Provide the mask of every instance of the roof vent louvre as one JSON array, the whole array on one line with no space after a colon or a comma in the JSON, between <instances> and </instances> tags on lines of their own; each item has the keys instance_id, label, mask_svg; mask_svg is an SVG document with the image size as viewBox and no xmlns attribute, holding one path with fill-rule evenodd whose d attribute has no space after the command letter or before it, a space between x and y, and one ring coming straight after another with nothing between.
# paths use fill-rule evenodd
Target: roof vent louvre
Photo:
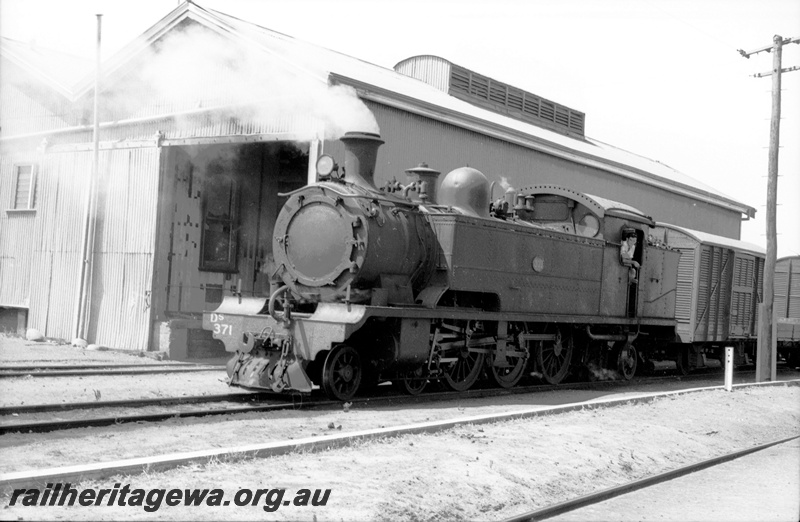
<instances>
[{"instance_id":1,"label":"roof vent louvre","mask_svg":"<svg viewBox=\"0 0 800 522\"><path fill-rule=\"evenodd\" d=\"M451 63L449 87L448 94L473 104L513 118L571 136L583 138L585 134L585 114L519 89L510 86Z\"/></svg>"}]
</instances>

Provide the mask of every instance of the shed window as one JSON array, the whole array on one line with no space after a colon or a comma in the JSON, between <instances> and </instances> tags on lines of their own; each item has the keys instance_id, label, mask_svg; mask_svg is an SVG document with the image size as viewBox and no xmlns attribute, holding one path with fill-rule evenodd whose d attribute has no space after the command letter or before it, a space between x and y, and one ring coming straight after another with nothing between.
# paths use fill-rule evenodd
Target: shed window
<instances>
[{"instance_id":1,"label":"shed window","mask_svg":"<svg viewBox=\"0 0 800 522\"><path fill-rule=\"evenodd\" d=\"M203 221L201 241L201 247L200 270L222 272L237 272L238 229L238 191L237 184L232 177L224 173L219 173L206 178L203 194Z\"/></svg>"},{"instance_id":2,"label":"shed window","mask_svg":"<svg viewBox=\"0 0 800 522\"><path fill-rule=\"evenodd\" d=\"M10 209L14 210L31 210L35 208L36 200L36 190L37 186L36 179L36 170L34 164L22 164L15 165L13 181L14 185L13 194L13 198Z\"/></svg>"}]
</instances>

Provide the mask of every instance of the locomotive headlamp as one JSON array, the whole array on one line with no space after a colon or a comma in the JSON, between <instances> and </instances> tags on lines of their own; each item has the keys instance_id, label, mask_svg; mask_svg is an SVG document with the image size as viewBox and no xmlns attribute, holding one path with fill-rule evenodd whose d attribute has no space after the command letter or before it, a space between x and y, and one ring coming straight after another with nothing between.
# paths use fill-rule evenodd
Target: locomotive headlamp
<instances>
[{"instance_id":1,"label":"locomotive headlamp","mask_svg":"<svg viewBox=\"0 0 800 522\"><path fill-rule=\"evenodd\" d=\"M338 166L332 157L328 155L323 155L319 157L316 165L317 173L320 177L326 177L330 176L334 178L334 179L338 179ZM335 171L336 175L333 174Z\"/></svg>"}]
</instances>

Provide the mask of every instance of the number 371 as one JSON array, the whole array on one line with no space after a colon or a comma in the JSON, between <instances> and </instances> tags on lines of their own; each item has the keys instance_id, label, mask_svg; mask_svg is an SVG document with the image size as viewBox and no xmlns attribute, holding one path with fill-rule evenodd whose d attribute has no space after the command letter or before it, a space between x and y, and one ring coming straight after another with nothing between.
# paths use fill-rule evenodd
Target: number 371
<instances>
[{"instance_id":1,"label":"number 371","mask_svg":"<svg viewBox=\"0 0 800 522\"><path fill-rule=\"evenodd\" d=\"M215 334L226 335L232 335L232 325L226 324L215 323L213 331Z\"/></svg>"}]
</instances>

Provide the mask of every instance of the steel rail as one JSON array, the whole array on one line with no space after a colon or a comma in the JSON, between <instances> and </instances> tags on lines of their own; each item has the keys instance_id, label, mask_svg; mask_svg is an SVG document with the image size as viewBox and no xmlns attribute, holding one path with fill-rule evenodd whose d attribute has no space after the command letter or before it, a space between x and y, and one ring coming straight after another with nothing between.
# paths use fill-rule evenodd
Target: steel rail
<instances>
[{"instance_id":1,"label":"steel rail","mask_svg":"<svg viewBox=\"0 0 800 522\"><path fill-rule=\"evenodd\" d=\"M197 417L265 411L278 411L282 409L301 409L317 407L339 407L340 402L328 400L295 401L298 395L282 395L265 393L180 397L90 402L21 406L0 408L0 415L14 415L60 411L64 412L85 409L96 409L108 407L138 407L174 404L192 404L207 402L224 402L231 397L237 402L270 398L274 399L293 400L291 404L252 406L237 408L220 408L189 411L178 411L133 415L116 415L81 419L0 424L0 435L21 432L34 432L39 433L78 428L107 426L135 422L158 422L174 418ZM553 391L624 387L675 380L700 380L708 375L697 375L692 378L669 376L629 381L615 380L554 385L535 385L516 387L510 389L496 388L473 389L462 392L452 391L441 391L414 396L391 394L382 396L356 397L352 402L356 404L412 404L460 399L473 399Z\"/></svg>"},{"instance_id":2,"label":"steel rail","mask_svg":"<svg viewBox=\"0 0 800 522\"><path fill-rule=\"evenodd\" d=\"M126 423L149 422L158 422L176 418L185 418L232 414L286 410L291 409L303 409L320 406L339 406L340 402L326 401L306 402L302 401L298 403L287 403L253 406L180 411L172 411L157 413L126 415L117 415L91 418L50 421L40 421L25 423L15 423L0 425L0 435L19 433L47 432L70 429L108 426Z\"/></svg>"},{"instance_id":3,"label":"steel rail","mask_svg":"<svg viewBox=\"0 0 800 522\"><path fill-rule=\"evenodd\" d=\"M224 366L208 366L210 367L172 368L145 369L139 370L134 369L112 370L73 370L33 372L20 371L0 372L0 379L9 378L25 377L30 376L35 378L54 377L89 376L116 375L140 375L172 373L187 373L217 371L224 371Z\"/></svg>"},{"instance_id":4,"label":"steel rail","mask_svg":"<svg viewBox=\"0 0 800 522\"><path fill-rule=\"evenodd\" d=\"M0 407L0 416L53 412L64 412L78 410L110 408L127 408L182 404L191 404L207 402L243 402L283 397L287 401L290 397L266 392L264 393L257 392L253 393L239 393L192 396L131 399L87 402L39 404Z\"/></svg>"},{"instance_id":5,"label":"steel rail","mask_svg":"<svg viewBox=\"0 0 800 522\"><path fill-rule=\"evenodd\" d=\"M0 372L7 371L26 371L49 370L69 370L111 368L157 368L164 367L183 368L206 367L223 367L223 365L214 364L192 363L181 362L169 363L137 364L118 364L111 362L98 361L98 364L80 364L76 365L64 364L40 365L10 365L0 366Z\"/></svg>"},{"instance_id":6,"label":"steel rail","mask_svg":"<svg viewBox=\"0 0 800 522\"><path fill-rule=\"evenodd\" d=\"M30 487L51 482L68 482L77 483L83 480L105 478L122 474L128 475L136 473L162 471L190 464L206 464L211 462L245 458L265 458L297 452L319 452L351 445L360 441L377 440L406 435L435 433L461 426L494 423L576 411L650 402L663 398L706 391L724 390L723 386L706 387L598 401L575 403L560 406L530 409L494 414L489 414L385 428L372 429L340 434L319 436L226 448L220 448L81 465L0 474L0 491L22 487ZM775 381L734 385L734 388L780 386L800 386L800 379L788 381Z\"/></svg>"},{"instance_id":7,"label":"steel rail","mask_svg":"<svg viewBox=\"0 0 800 522\"><path fill-rule=\"evenodd\" d=\"M777 440L711 458L654 475L592 493L563 502L521 514L504 520L503 522L521 522L542 520L560 515L564 513L601 502L630 492L642 489L704 469L711 467L781 444L800 438L800 434Z\"/></svg>"}]
</instances>

